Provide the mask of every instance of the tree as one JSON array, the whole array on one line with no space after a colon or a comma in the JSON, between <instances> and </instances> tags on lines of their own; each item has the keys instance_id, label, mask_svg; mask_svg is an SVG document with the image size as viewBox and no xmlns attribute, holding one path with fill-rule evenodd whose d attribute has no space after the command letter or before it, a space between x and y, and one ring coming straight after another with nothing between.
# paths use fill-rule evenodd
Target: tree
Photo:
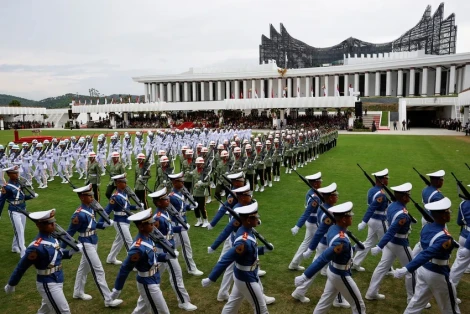
<instances>
[{"instance_id":1,"label":"tree","mask_svg":"<svg viewBox=\"0 0 470 314\"><path fill-rule=\"evenodd\" d=\"M9 104L9 106L14 107L20 107L21 105L21 103L17 100L16 99L12 100Z\"/></svg>"}]
</instances>

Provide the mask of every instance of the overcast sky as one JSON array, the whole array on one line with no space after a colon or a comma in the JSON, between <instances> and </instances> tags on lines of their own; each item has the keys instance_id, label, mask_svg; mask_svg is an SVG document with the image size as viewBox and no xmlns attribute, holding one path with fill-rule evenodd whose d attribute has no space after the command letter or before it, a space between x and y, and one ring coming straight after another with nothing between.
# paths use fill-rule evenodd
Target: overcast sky
<instances>
[{"instance_id":1,"label":"overcast sky","mask_svg":"<svg viewBox=\"0 0 470 314\"><path fill-rule=\"evenodd\" d=\"M131 77L139 75L181 73L193 67L227 64L257 64L259 59L259 47L262 33L269 37L269 23L278 29L282 22L292 36L316 47L327 47L338 43L351 36L373 43L387 42L395 39L418 23L427 5L431 5L434 13L441 1L429 0L347 0L322 1L314 0L175 0L87 0L75 1L53 0L0 0L0 93L14 95L36 100L68 93L88 94L88 88L94 88L107 95L115 93L143 94L143 85L133 82ZM456 13L457 37L457 53L470 52L470 0L450 0L445 3L445 16Z\"/></svg>"}]
</instances>

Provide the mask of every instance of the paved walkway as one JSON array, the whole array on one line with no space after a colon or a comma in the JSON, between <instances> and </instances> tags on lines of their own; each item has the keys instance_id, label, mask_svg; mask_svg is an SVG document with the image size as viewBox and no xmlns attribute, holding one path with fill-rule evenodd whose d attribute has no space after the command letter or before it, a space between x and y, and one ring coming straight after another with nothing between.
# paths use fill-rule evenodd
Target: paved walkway
<instances>
[{"instance_id":1,"label":"paved walkway","mask_svg":"<svg viewBox=\"0 0 470 314\"><path fill-rule=\"evenodd\" d=\"M339 131L339 134L355 134L374 135L378 134L383 135L412 135L435 136L465 136L465 132L460 132L437 128L413 128L408 131L401 131L400 129L396 131L392 130L379 130L376 132L359 132Z\"/></svg>"}]
</instances>

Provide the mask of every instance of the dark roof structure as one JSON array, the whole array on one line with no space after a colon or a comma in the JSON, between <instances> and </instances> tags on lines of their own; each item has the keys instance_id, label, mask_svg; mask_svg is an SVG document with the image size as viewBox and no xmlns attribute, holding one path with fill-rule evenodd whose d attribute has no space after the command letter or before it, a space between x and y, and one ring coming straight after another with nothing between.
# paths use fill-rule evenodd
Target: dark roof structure
<instances>
[{"instance_id":1,"label":"dark roof structure","mask_svg":"<svg viewBox=\"0 0 470 314\"><path fill-rule=\"evenodd\" d=\"M441 3L433 15L431 13L431 5L427 7L420 21L412 28L397 39L388 43L376 44L362 41L358 39L351 37L334 46L325 48L319 48L310 46L299 40L292 37L287 31L283 24L281 23L279 32L270 24L270 39L262 34L260 49L260 64L266 63L270 60L275 60L279 67L288 68L299 68L318 67L324 64L329 64L338 65L343 63L343 54L370 54L394 52L424 50L426 54L439 55L456 54L456 43L457 27L455 24L455 15L453 13L444 19L444 3Z\"/></svg>"}]
</instances>

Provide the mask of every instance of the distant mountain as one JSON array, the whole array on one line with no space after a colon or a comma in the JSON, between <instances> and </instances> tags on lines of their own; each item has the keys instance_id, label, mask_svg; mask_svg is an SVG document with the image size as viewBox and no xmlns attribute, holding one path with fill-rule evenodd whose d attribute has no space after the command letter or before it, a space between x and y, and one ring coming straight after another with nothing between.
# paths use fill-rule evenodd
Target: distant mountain
<instances>
[{"instance_id":1,"label":"distant mountain","mask_svg":"<svg viewBox=\"0 0 470 314\"><path fill-rule=\"evenodd\" d=\"M39 101L30 100L23 98L10 95L0 94L0 106L7 106L13 100L18 100L22 106L27 107L43 107L51 109L60 108L67 108L73 99L77 100L77 95L69 93L61 96L47 98ZM108 104L113 97L117 102L121 96L123 98L123 102L127 102L129 94L113 94L113 95L106 96ZM93 104L96 104L96 98L85 95L79 95L79 99L81 103L85 102L90 103L93 98ZM132 100L134 100L138 97L145 97L142 95L131 95ZM100 97L100 104L104 104L104 97Z\"/></svg>"}]
</instances>

